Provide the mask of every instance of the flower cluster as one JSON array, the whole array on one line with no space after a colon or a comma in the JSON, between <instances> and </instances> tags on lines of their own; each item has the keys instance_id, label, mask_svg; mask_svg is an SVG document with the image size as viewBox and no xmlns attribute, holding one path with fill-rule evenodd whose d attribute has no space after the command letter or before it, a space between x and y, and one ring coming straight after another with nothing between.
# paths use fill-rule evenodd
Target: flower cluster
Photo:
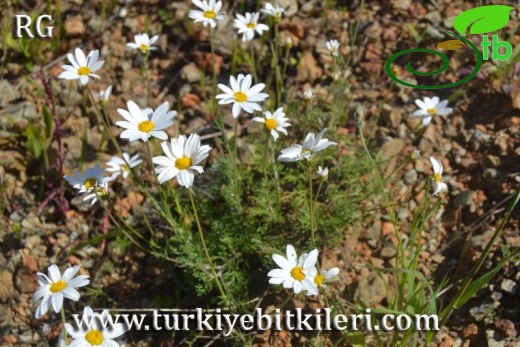
<instances>
[{"instance_id":1,"label":"flower cluster","mask_svg":"<svg viewBox=\"0 0 520 347\"><path fill-rule=\"evenodd\" d=\"M290 243L286 248L286 257L276 254L272 254L272 259L281 268L272 270L268 274L270 284L282 284L283 288L292 289L296 295L305 290L307 295L315 295L319 294L319 288L327 288L325 282L331 279L340 272L339 268L335 267L328 270L319 271L317 267L318 251L316 248L309 253L304 253L298 257L295 249Z\"/></svg>"}]
</instances>

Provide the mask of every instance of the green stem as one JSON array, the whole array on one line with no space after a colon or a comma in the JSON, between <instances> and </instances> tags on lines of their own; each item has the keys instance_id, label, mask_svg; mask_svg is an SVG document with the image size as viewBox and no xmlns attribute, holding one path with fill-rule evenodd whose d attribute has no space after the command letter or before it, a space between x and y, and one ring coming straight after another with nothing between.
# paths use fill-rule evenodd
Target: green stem
<instances>
[{"instance_id":1,"label":"green stem","mask_svg":"<svg viewBox=\"0 0 520 347\"><path fill-rule=\"evenodd\" d=\"M520 187L516 192L506 211L506 213L503 218L499 226L494 233L492 237L488 242L484 250L466 278L465 279L461 287L457 293L454 299L441 311L440 318L440 326L443 326L451 314L454 309L458 308L458 303L461 298L465 293L469 286L471 285L473 277L475 276L488 256L491 249L500 233L505 226L509 219L511 213L514 209L520 199Z\"/></svg>"},{"instance_id":2,"label":"green stem","mask_svg":"<svg viewBox=\"0 0 520 347\"><path fill-rule=\"evenodd\" d=\"M145 53L143 56L143 73L146 83L147 97L147 101L150 106L151 104L151 96L152 98L151 91L151 84L149 74L149 69L148 65L149 59L148 60L149 53Z\"/></svg>"},{"instance_id":3,"label":"green stem","mask_svg":"<svg viewBox=\"0 0 520 347\"><path fill-rule=\"evenodd\" d=\"M203 248L205 254L216 284L218 289L219 290L224 301L227 302L227 297L221 284L218 276L215 270L215 267L209 254L206 244L204 236L199 219L195 202L193 196L192 189L188 188L189 197L191 202L198 231L199 235Z\"/></svg>"},{"instance_id":4,"label":"green stem","mask_svg":"<svg viewBox=\"0 0 520 347\"><path fill-rule=\"evenodd\" d=\"M216 71L215 66L215 62L214 41L214 30L210 25L210 41L211 59L212 79L212 91L213 95L217 95ZM215 104L215 109L216 107L216 99L214 98L212 99Z\"/></svg>"},{"instance_id":5,"label":"green stem","mask_svg":"<svg viewBox=\"0 0 520 347\"><path fill-rule=\"evenodd\" d=\"M258 83L258 76L257 76L255 60L254 53L254 47L253 42L252 40L249 44L250 48L250 52L251 58L252 63L250 67L254 80L255 83Z\"/></svg>"},{"instance_id":6,"label":"green stem","mask_svg":"<svg viewBox=\"0 0 520 347\"><path fill-rule=\"evenodd\" d=\"M315 233L314 222L315 224L314 217L314 205L312 187L312 166L310 162L309 161L308 176L308 185L309 193L308 191L309 201L310 225L311 236L311 240L314 247L316 246L315 238L314 231Z\"/></svg>"},{"instance_id":7,"label":"green stem","mask_svg":"<svg viewBox=\"0 0 520 347\"><path fill-rule=\"evenodd\" d=\"M64 305L62 303L61 312L61 316L62 324L63 324L62 328L64 343L65 347L67 344L67 332L65 327L66 321L65 313L64 309Z\"/></svg>"},{"instance_id":8,"label":"green stem","mask_svg":"<svg viewBox=\"0 0 520 347\"><path fill-rule=\"evenodd\" d=\"M269 131L267 134L267 139L264 151L263 170L264 177L267 181L267 173L266 168L267 170L268 153L270 141L271 136Z\"/></svg>"},{"instance_id":9,"label":"green stem","mask_svg":"<svg viewBox=\"0 0 520 347\"><path fill-rule=\"evenodd\" d=\"M234 179L235 191L238 197L238 179L237 164L237 160L238 154L237 156L238 150L238 118L239 117L235 118L234 133L234 155L233 159L234 171Z\"/></svg>"}]
</instances>

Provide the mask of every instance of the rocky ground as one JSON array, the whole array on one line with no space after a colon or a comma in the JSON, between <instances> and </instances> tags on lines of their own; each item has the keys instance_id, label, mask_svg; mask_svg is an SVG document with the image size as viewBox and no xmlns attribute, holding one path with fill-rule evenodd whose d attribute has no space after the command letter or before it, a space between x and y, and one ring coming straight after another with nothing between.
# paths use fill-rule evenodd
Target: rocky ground
<instances>
[{"instance_id":1,"label":"rocky ground","mask_svg":"<svg viewBox=\"0 0 520 347\"><path fill-rule=\"evenodd\" d=\"M380 158L385 164L385 175L395 171L394 189L396 200L410 194L398 214L404 233L423 194L417 182L430 175L428 156L434 152L443 157L449 192L440 213L427 224L426 250L421 256L420 271L427 277L440 281L447 274L455 288L481 253L500 221L506 207L520 181L520 63L511 62L511 70L487 60L476 78L458 89L441 89L436 94L442 99L449 98L453 112L445 118L437 117L415 144L409 139L419 120L409 117L416 108L413 99L434 94L393 84L384 72L384 63L391 54L409 47L418 47L417 35L421 36L420 47L433 45L459 12L474 5L469 1L367 1L330 2L286 0L280 2L288 11L279 26L282 40L290 37L293 43L286 82L291 98L310 86L319 99L327 99L332 59L325 48L325 41L334 38L342 42L341 53L349 58L349 66L339 74L346 82L347 113L337 132L355 137L354 116L356 112L364 117L367 136L377 143ZM100 210L91 209L67 191L68 210L46 195L49 185L41 185L43 161L34 159L27 147L27 129L31 124L42 123L42 106L45 102L40 81L32 78L33 62L19 51L2 47L4 55L0 85L0 172L2 217L0 235L0 345L5 346L48 346L60 331L42 331L42 321L34 320L34 309L30 299L36 288L35 273L54 263L82 264L84 272L97 279L99 291L90 294L102 305L117 302L120 307L160 307L155 298L167 293L176 274L165 274L157 259L131 247L122 254L111 239L91 244L81 235L107 233L108 227ZM168 101L178 110L184 131L217 136L199 81L204 68L209 66L208 31L201 26L193 26L188 16L190 1L71 1L63 4L63 37L57 55L46 49L39 55L47 73L51 76L53 90L59 104L57 112L64 120L62 139L66 155L65 167L69 170L80 161L93 162L101 136L84 92L56 79L65 61L63 54L78 46L99 49L107 61L102 83L96 84L96 90L112 85L114 90L108 109L112 122L120 119L115 109L125 107L127 99L145 104L146 84L140 69L140 56L125 50L125 44L148 25L148 32L159 34L158 51L150 57L150 71L154 103ZM466 305L457 311L435 339L434 346L520 346L520 260L508 264ZM394 226L382 212L371 219L347 228L343 246L324 250L324 263L329 266L339 265L344 270L333 287L347 299L361 299L370 307L384 306L387 295L385 281L366 266L387 267L395 262ZM520 247L519 214L517 207L481 271L489 270L503 258L501 246ZM216 70L223 73L218 80L227 81L231 49L229 43L233 34L231 16L216 31ZM286 346L303 344L307 336L285 332L275 337L267 333L257 336L258 344ZM136 333L128 341L129 345L147 346L172 345L170 335ZM452 54L453 69L440 80L447 81L457 80L471 60L466 51ZM116 207L124 217L132 214L132 206L145 198L136 193L118 199ZM513 32L513 47L520 44L518 11L513 11L507 29ZM32 1L9 7L10 11L45 10L45 2ZM395 156L411 152L415 145L425 158L402 165ZM358 37L354 43L349 33L359 18ZM229 1L224 8L230 15L240 5ZM185 307L196 306L197 298L187 296ZM366 201L366 209L374 207L374 201ZM66 210L65 219L58 217L62 208ZM444 295L447 301L452 293L449 289ZM276 302L276 298L267 297L265 302ZM110 155L96 158L106 162Z\"/></svg>"}]
</instances>

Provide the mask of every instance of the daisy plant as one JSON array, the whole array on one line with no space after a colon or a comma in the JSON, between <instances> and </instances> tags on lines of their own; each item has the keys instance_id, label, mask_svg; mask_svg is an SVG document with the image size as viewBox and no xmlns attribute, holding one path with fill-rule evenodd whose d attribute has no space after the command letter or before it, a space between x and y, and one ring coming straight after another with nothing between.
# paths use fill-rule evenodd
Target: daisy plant
<instances>
[{"instance_id":1,"label":"daisy plant","mask_svg":"<svg viewBox=\"0 0 520 347\"><path fill-rule=\"evenodd\" d=\"M164 141L161 145L166 156L158 156L153 158L153 163L157 165L155 169L159 183L162 184L167 181L176 178L180 185L187 188L202 246L213 275L216 284L224 300L228 301L223 288L221 284L208 250L198 215L196 205L193 197L192 188L194 180L194 172L201 174L204 172L203 167L199 164L208 157L211 147L207 145L201 145L200 135L195 134L191 134L188 138L184 135L171 139L170 143Z\"/></svg>"},{"instance_id":2,"label":"daisy plant","mask_svg":"<svg viewBox=\"0 0 520 347\"><path fill-rule=\"evenodd\" d=\"M205 27L209 25L212 29L216 27L218 22L224 19L224 13L226 12L221 12L222 6L222 1L211 0L208 2L205 0L192 0L192 3L200 10L190 10L188 14L189 18L193 19L195 23L202 22Z\"/></svg>"},{"instance_id":3,"label":"daisy plant","mask_svg":"<svg viewBox=\"0 0 520 347\"><path fill-rule=\"evenodd\" d=\"M131 157L128 153L124 152L122 158L117 156L112 156L111 160L107 163L108 169L107 167L106 171L112 173L112 177L115 178L122 174L124 179L127 179L130 172L134 168L141 164L143 162L140 158L138 153Z\"/></svg>"},{"instance_id":4,"label":"daisy plant","mask_svg":"<svg viewBox=\"0 0 520 347\"><path fill-rule=\"evenodd\" d=\"M213 94L216 94L216 76L215 63L214 40L214 30L216 27L218 22L224 19L224 12L221 11L222 7L222 1L209 0L209 4L206 0L192 0L192 3L200 9L198 10L190 10L188 15L195 23L202 22L205 28L209 25L209 35L211 56L212 84Z\"/></svg>"},{"instance_id":5,"label":"daisy plant","mask_svg":"<svg viewBox=\"0 0 520 347\"><path fill-rule=\"evenodd\" d=\"M62 323L65 324L65 313L63 305L64 298L74 301L78 301L80 297L77 288L89 285L89 275L80 275L75 277L80 269L79 265L66 269L62 276L57 265L53 264L48 268L47 276L39 271L36 275L36 279L39 287L32 296L32 303L42 299L35 312L35 318L38 319L48 312L51 306L56 313L61 312ZM65 343L67 339L66 332L63 330L63 336Z\"/></svg>"},{"instance_id":6,"label":"daisy plant","mask_svg":"<svg viewBox=\"0 0 520 347\"><path fill-rule=\"evenodd\" d=\"M151 38L149 38L148 34L144 33L143 34L134 35L135 42L126 44L127 49L136 49L141 53L143 57L142 70L143 76L146 82L147 95L147 99L149 103L151 99L151 84L150 80L148 63L150 52L158 48L151 46L158 40L159 36L157 34Z\"/></svg>"},{"instance_id":7,"label":"daisy plant","mask_svg":"<svg viewBox=\"0 0 520 347\"><path fill-rule=\"evenodd\" d=\"M282 284L284 288L293 290L296 295L303 291L307 291L307 295L318 295L318 289L314 281L315 269L319 250L315 249L305 256L298 259L296 251L292 244L286 246L286 257L273 253L272 258L274 261L280 268L269 271L268 276L270 277L269 282L271 284ZM299 261L304 260L303 263Z\"/></svg>"},{"instance_id":8,"label":"daisy plant","mask_svg":"<svg viewBox=\"0 0 520 347\"><path fill-rule=\"evenodd\" d=\"M275 142L279 136L279 131L287 136L287 130L285 129L291 125L285 115L284 111L282 107L279 107L273 114L268 111L263 112L264 117L254 117L251 121L263 123L268 134L268 135L265 147L264 158L264 177L266 176L267 156L270 140L271 135Z\"/></svg>"},{"instance_id":9,"label":"daisy plant","mask_svg":"<svg viewBox=\"0 0 520 347\"><path fill-rule=\"evenodd\" d=\"M259 11L262 12L262 13L273 18L274 18L275 22L276 23L280 22L281 19L283 14L285 13L285 9L279 5L277 3L274 7L271 3L267 3L263 6L265 7Z\"/></svg>"},{"instance_id":10,"label":"daisy plant","mask_svg":"<svg viewBox=\"0 0 520 347\"><path fill-rule=\"evenodd\" d=\"M151 51L156 50L157 50L157 47L153 47L152 45L158 40L159 36L158 35L154 35L151 39L147 33L142 33L144 34L139 34L134 36L135 42L129 43L126 44L127 49L131 49L138 50L141 54L146 55L150 54Z\"/></svg>"},{"instance_id":11,"label":"daisy plant","mask_svg":"<svg viewBox=\"0 0 520 347\"><path fill-rule=\"evenodd\" d=\"M90 201L92 206L100 199L104 199L109 196L108 187L108 182L112 181L115 177L105 177L105 170L100 168L99 164L96 164L95 166L86 170L85 174L82 174L76 171L74 172L75 176L71 176L65 175L64 178L75 188L79 190L79 193L88 193L84 196L83 201Z\"/></svg>"},{"instance_id":12,"label":"daisy plant","mask_svg":"<svg viewBox=\"0 0 520 347\"><path fill-rule=\"evenodd\" d=\"M100 314L95 313L88 305L84 309L82 319L82 324L78 327L73 327L70 323L65 323L65 328L68 334L75 340L69 345L73 347L118 347L121 345L114 339L116 339L123 335L126 331L125 325L122 323L107 323L112 320L108 316L110 312L106 309Z\"/></svg>"},{"instance_id":13,"label":"daisy plant","mask_svg":"<svg viewBox=\"0 0 520 347\"><path fill-rule=\"evenodd\" d=\"M439 97L435 96L433 98L426 97L422 100L418 99L415 100L416 105L421 109L415 111L412 115L415 117L422 117L422 122L423 126L429 125L433 117L438 115L443 116L449 114L454 110L452 108L446 107L448 104L448 100L440 101Z\"/></svg>"},{"instance_id":14,"label":"daisy plant","mask_svg":"<svg viewBox=\"0 0 520 347\"><path fill-rule=\"evenodd\" d=\"M104 63L104 60L98 60L99 56L99 50L92 51L86 56L80 48L76 48L74 54L70 53L67 54L67 58L72 65L61 65L64 70L57 78L69 80L79 79L79 85L86 85L89 81L89 77L100 79L98 75L93 73L101 69Z\"/></svg>"},{"instance_id":15,"label":"daisy plant","mask_svg":"<svg viewBox=\"0 0 520 347\"><path fill-rule=\"evenodd\" d=\"M252 81L252 77L249 73L248 75L239 74L236 79L234 76L230 76L230 87L223 84L218 84L218 87L225 93L216 95L216 99L219 100L219 104L233 104L232 109L232 113L235 120L234 132L235 136L234 151L234 180L236 190L238 190L237 171L236 165L237 157L238 118L241 110L243 110L248 113L254 113L254 111L261 111L262 109L258 103L266 100L270 96L266 93L261 92L265 87L264 83L257 84L251 87Z\"/></svg>"},{"instance_id":16,"label":"daisy plant","mask_svg":"<svg viewBox=\"0 0 520 347\"><path fill-rule=\"evenodd\" d=\"M285 12L285 9L277 4L273 5L270 3L266 3L263 9L259 11L271 19L270 24L273 28L274 35L274 39L270 42L271 52L271 67L274 72L275 82L276 92L275 90L276 99L275 108L279 107L283 91L283 75L280 69L279 59L282 53L280 47L280 37L279 32L278 25L281 20L282 16Z\"/></svg>"},{"instance_id":17,"label":"daisy plant","mask_svg":"<svg viewBox=\"0 0 520 347\"><path fill-rule=\"evenodd\" d=\"M339 56L339 49L340 45L339 41L334 39L335 40L330 40L326 42L326 46L329 51L335 58Z\"/></svg>"},{"instance_id":18,"label":"daisy plant","mask_svg":"<svg viewBox=\"0 0 520 347\"><path fill-rule=\"evenodd\" d=\"M279 161L284 162L291 162L304 161L304 165L308 166L308 199L310 219L310 223L311 239L314 246L315 243L315 228L314 207L315 201L313 200L312 177L313 172L312 169L312 164L317 153L327 148L337 146L337 142L333 142L326 139L322 138L327 129L325 128L316 136L312 133L308 133L302 146L299 144L294 144L287 148L282 150L278 158Z\"/></svg>"},{"instance_id":19,"label":"daisy plant","mask_svg":"<svg viewBox=\"0 0 520 347\"><path fill-rule=\"evenodd\" d=\"M105 89L106 90L101 90L97 96L97 97L99 101L102 105L105 108L109 101L113 86L112 88L111 84L110 86Z\"/></svg>"},{"instance_id":20,"label":"daisy plant","mask_svg":"<svg viewBox=\"0 0 520 347\"><path fill-rule=\"evenodd\" d=\"M264 24L258 23L260 13L255 12L253 13L246 13L245 16L240 14L236 14L236 18L234 21L234 26L238 31L238 35L243 34L242 38L243 42L252 41L256 32L260 37L264 31L268 31L269 27ZM256 82L258 79L256 72L254 45L250 42L250 55L251 61L250 68L255 79Z\"/></svg>"},{"instance_id":21,"label":"daisy plant","mask_svg":"<svg viewBox=\"0 0 520 347\"><path fill-rule=\"evenodd\" d=\"M172 125L173 123L172 119L176 116L177 112L175 111L168 111L169 107L169 103L165 102L162 104L154 111L150 108L142 109L134 102L130 100L127 103L128 111L123 109L118 109L117 112L126 120L116 122L117 125L125 129L121 134L120 137L124 139L129 139L130 142L141 140L146 143L152 136L165 141L168 137L164 129Z\"/></svg>"},{"instance_id":22,"label":"daisy plant","mask_svg":"<svg viewBox=\"0 0 520 347\"><path fill-rule=\"evenodd\" d=\"M441 162L435 158L434 157L430 157L430 161L431 161L434 173L433 174L433 181L434 187L433 185L434 192L433 190L433 195L436 196L442 191L444 190L448 190L448 187L446 183L442 181L443 179L442 175L443 173L443 166Z\"/></svg>"}]
</instances>

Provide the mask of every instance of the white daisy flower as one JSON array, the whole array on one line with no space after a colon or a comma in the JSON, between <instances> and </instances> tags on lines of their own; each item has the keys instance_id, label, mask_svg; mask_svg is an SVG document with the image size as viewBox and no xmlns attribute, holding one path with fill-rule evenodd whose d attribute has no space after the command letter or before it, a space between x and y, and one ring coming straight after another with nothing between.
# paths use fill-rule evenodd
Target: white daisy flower
<instances>
[{"instance_id":1,"label":"white daisy flower","mask_svg":"<svg viewBox=\"0 0 520 347\"><path fill-rule=\"evenodd\" d=\"M257 104L270 96L266 93L260 93L265 87L264 83L257 84L251 87L252 80L252 76L249 74L245 76L243 74L239 74L237 78L230 76L230 82L231 88L222 84L218 84L218 87L225 93L216 95L216 99L221 99L218 104L226 104L233 103L232 110L232 114L236 119L239 115L241 109L248 113L254 113L254 111L261 111L261 106Z\"/></svg>"},{"instance_id":2,"label":"white daisy flower","mask_svg":"<svg viewBox=\"0 0 520 347\"><path fill-rule=\"evenodd\" d=\"M448 103L448 100L444 100L439 102L440 99L436 96L432 97L434 98L425 97L424 100L416 99L415 102L420 109L415 111L412 115L418 117L423 117L422 124L426 127L431 121L434 116L439 115L443 116L451 113L454 109L446 107Z\"/></svg>"},{"instance_id":3,"label":"white daisy flower","mask_svg":"<svg viewBox=\"0 0 520 347\"><path fill-rule=\"evenodd\" d=\"M42 299L35 313L35 318L38 319L46 313L47 313L51 305L57 314L61 309L63 304L63 299L66 298L75 301L79 301L80 295L76 288L82 287L89 284L89 275L81 275L74 278L80 268L79 265L66 269L62 276L58 267L53 263L48 269L48 275L38 272L36 275L36 279L39 285L39 287L34 294L32 300L33 303L40 299Z\"/></svg>"},{"instance_id":4,"label":"white daisy flower","mask_svg":"<svg viewBox=\"0 0 520 347\"><path fill-rule=\"evenodd\" d=\"M265 14L273 17L278 21L280 20L283 14L284 12L285 14L285 9L277 4L278 5L274 6L270 3L266 3L264 9L259 10Z\"/></svg>"},{"instance_id":5,"label":"white daisy flower","mask_svg":"<svg viewBox=\"0 0 520 347\"><path fill-rule=\"evenodd\" d=\"M97 96L100 102L105 105L108 104L109 100L112 90L112 86L110 85L107 89L103 90L101 90L99 94Z\"/></svg>"},{"instance_id":6,"label":"white daisy flower","mask_svg":"<svg viewBox=\"0 0 520 347\"><path fill-rule=\"evenodd\" d=\"M275 141L279 138L278 132L281 132L287 135L287 131L285 128L290 126L291 124L287 122L289 120L285 117L285 113L283 111L283 107L280 107L272 114L268 111L263 112L265 117L266 118L258 117L253 117L252 121L264 123L266 130L270 132Z\"/></svg>"},{"instance_id":7,"label":"white daisy flower","mask_svg":"<svg viewBox=\"0 0 520 347\"><path fill-rule=\"evenodd\" d=\"M258 23L259 15L261 15L257 12L253 13L246 13L244 17L240 14L236 14L236 18L234 21L234 27L238 29L238 34L243 34L243 41L250 41L254 38L255 30L260 36L264 33L262 32L270 29L267 25Z\"/></svg>"},{"instance_id":8,"label":"white daisy flower","mask_svg":"<svg viewBox=\"0 0 520 347\"><path fill-rule=\"evenodd\" d=\"M151 38L149 38L148 34L144 33L142 34L134 35L135 43L127 43L126 45L127 49L135 49L139 50L142 54L148 54L153 50L157 50L157 48L151 46L158 40L159 36L157 35L156 35Z\"/></svg>"},{"instance_id":9,"label":"white daisy flower","mask_svg":"<svg viewBox=\"0 0 520 347\"><path fill-rule=\"evenodd\" d=\"M124 179L128 177L132 168L136 167L144 161L139 158L139 153L131 157L128 153L124 152L123 154L123 158L116 156L112 156L111 160L107 164L108 168L105 170L112 173L112 177L115 178L122 174Z\"/></svg>"},{"instance_id":10,"label":"white daisy flower","mask_svg":"<svg viewBox=\"0 0 520 347\"><path fill-rule=\"evenodd\" d=\"M104 177L104 170L100 168L100 164L96 164L94 167L88 168L84 175L77 171L74 171L75 177L66 175L64 177L74 188L79 189L79 193L88 192L92 191L98 184L103 183Z\"/></svg>"},{"instance_id":11,"label":"white daisy flower","mask_svg":"<svg viewBox=\"0 0 520 347\"><path fill-rule=\"evenodd\" d=\"M95 314L89 306L85 306L82 319L83 323L80 327L73 327L70 323L65 323L65 328L70 336L75 339L68 346L73 347L118 347L121 345L114 340L124 334L127 329L125 328L124 324L120 323L111 324L111 317L108 317L109 311L105 309L101 314ZM90 323L88 327L87 322Z\"/></svg>"},{"instance_id":12,"label":"white daisy flower","mask_svg":"<svg viewBox=\"0 0 520 347\"><path fill-rule=\"evenodd\" d=\"M286 252L287 258L277 254L273 254L272 257L275 262L280 268L272 270L268 273L270 284L282 284L284 288L293 289L295 294L299 294L302 290L306 290L308 295L318 295L318 290L311 276L312 269L315 268L319 251L315 249L305 256L299 259L304 261L299 263L295 248L291 245L287 245Z\"/></svg>"},{"instance_id":13,"label":"white daisy flower","mask_svg":"<svg viewBox=\"0 0 520 347\"><path fill-rule=\"evenodd\" d=\"M121 138L128 138L130 142L132 142L140 139L145 142L152 136L156 137L162 140L166 140L168 137L164 129L173 124L172 118L178 113L174 111L167 112L169 107L169 103L165 102L159 106L153 113L151 108L140 109L134 101L127 101L128 111L121 109L117 109L118 113L127 121L119 121L115 124L126 129L120 135Z\"/></svg>"},{"instance_id":14,"label":"white daisy flower","mask_svg":"<svg viewBox=\"0 0 520 347\"><path fill-rule=\"evenodd\" d=\"M99 79L100 77L93 73L100 69L104 65L104 60L98 61L99 55L99 50L96 50L89 53L87 57L86 57L81 49L76 48L74 56L71 52L66 55L68 59L72 65L61 65L64 70L58 77L68 80L79 79L80 81L80 85L85 85L89 82L89 77L93 77Z\"/></svg>"},{"instance_id":15,"label":"white daisy flower","mask_svg":"<svg viewBox=\"0 0 520 347\"><path fill-rule=\"evenodd\" d=\"M209 154L211 147L207 145L201 146L200 136L196 134L191 134L187 139L185 135L182 135L177 138L172 138L170 143L163 141L162 146L165 156L157 156L152 159L153 163L158 165L155 169L158 179L161 184L175 177L181 186L189 188L193 185L194 177L194 170L200 174L205 170L198 164L204 160Z\"/></svg>"},{"instance_id":16,"label":"white daisy flower","mask_svg":"<svg viewBox=\"0 0 520 347\"><path fill-rule=\"evenodd\" d=\"M325 128L315 137L314 133L308 133L303 144L304 145L294 144L287 148L282 150L278 160L282 162L294 162L306 159L310 161L314 158L315 154L320 151L329 147L337 146L337 143L329 141L326 139L322 139L323 134L326 132L327 128Z\"/></svg>"},{"instance_id":17,"label":"white daisy flower","mask_svg":"<svg viewBox=\"0 0 520 347\"><path fill-rule=\"evenodd\" d=\"M339 55L339 49L340 45L339 41L335 40L328 40L326 44L327 48L334 57L340 56Z\"/></svg>"},{"instance_id":18,"label":"white daisy flower","mask_svg":"<svg viewBox=\"0 0 520 347\"><path fill-rule=\"evenodd\" d=\"M220 12L222 5L222 1L209 0L209 4L206 0L201 1L199 0L192 0L193 4L203 11L195 10L189 10L189 18L194 19L194 23L202 22L205 27L209 24L213 28L215 28L217 24L217 20L224 20L223 14L226 12Z\"/></svg>"},{"instance_id":19,"label":"white daisy flower","mask_svg":"<svg viewBox=\"0 0 520 347\"><path fill-rule=\"evenodd\" d=\"M311 275L314 279L314 281L315 285L319 288L327 288L327 285L325 283L337 275L340 271L341 270L337 267L332 268L328 270L324 270L318 271L316 267L314 267L311 271Z\"/></svg>"},{"instance_id":20,"label":"white daisy flower","mask_svg":"<svg viewBox=\"0 0 520 347\"><path fill-rule=\"evenodd\" d=\"M111 177L107 177L103 178L102 182L98 182L96 186L93 190L90 191L90 194L87 194L83 199L83 201L91 201L91 205L93 205L100 199L104 200L108 198L109 196L108 186L108 182L109 182L115 179L112 175Z\"/></svg>"},{"instance_id":21,"label":"white daisy flower","mask_svg":"<svg viewBox=\"0 0 520 347\"><path fill-rule=\"evenodd\" d=\"M315 96L313 94L311 89L309 88L303 92L303 96L304 100L308 103L310 103L314 100Z\"/></svg>"},{"instance_id":22,"label":"white daisy flower","mask_svg":"<svg viewBox=\"0 0 520 347\"><path fill-rule=\"evenodd\" d=\"M323 168L320 165L317 172L319 176L321 176L323 181L327 181L329 172L329 169L327 167Z\"/></svg>"},{"instance_id":23,"label":"white daisy flower","mask_svg":"<svg viewBox=\"0 0 520 347\"><path fill-rule=\"evenodd\" d=\"M447 184L444 182L442 182L442 180L443 166L441 162L435 158L431 157L430 156L430 160L432 164L434 173L433 175L434 189L433 195L436 196L443 190L448 190Z\"/></svg>"}]
</instances>

